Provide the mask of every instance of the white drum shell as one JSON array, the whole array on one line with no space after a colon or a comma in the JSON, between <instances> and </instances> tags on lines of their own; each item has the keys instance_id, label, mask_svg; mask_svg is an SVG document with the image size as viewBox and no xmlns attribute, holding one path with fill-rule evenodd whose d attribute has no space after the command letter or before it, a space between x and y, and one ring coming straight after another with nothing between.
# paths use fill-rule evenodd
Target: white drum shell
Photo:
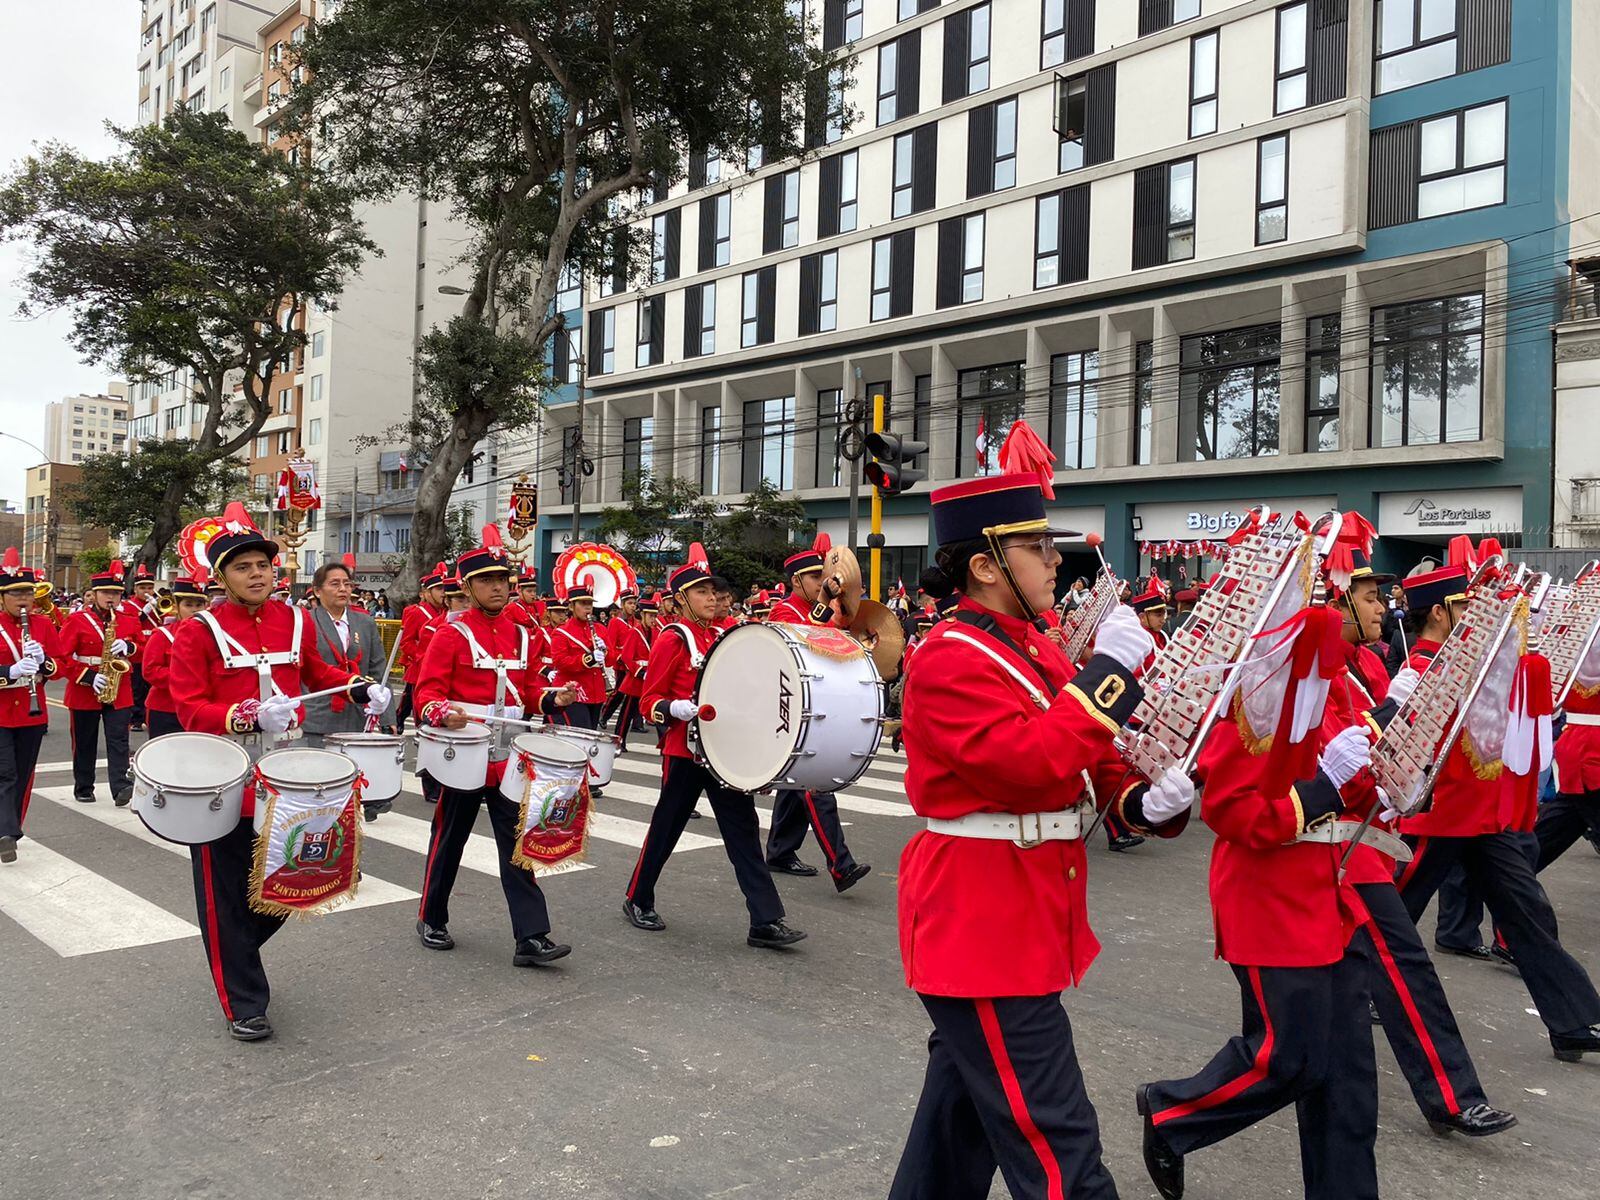
<instances>
[{"instance_id":1,"label":"white drum shell","mask_svg":"<svg viewBox=\"0 0 1600 1200\"><path fill-rule=\"evenodd\" d=\"M248 753L237 743L224 737L200 733L178 732L150 739L136 750L130 767L133 781L132 809L151 832L171 842L193 845L212 842L231 832L241 819L242 800L251 765Z\"/></svg>"},{"instance_id":2,"label":"white drum shell","mask_svg":"<svg viewBox=\"0 0 1600 1200\"><path fill-rule=\"evenodd\" d=\"M577 726L549 725L542 733L559 738L573 745L590 759L590 783L592 787L605 787L612 779L617 749L613 736L606 731L585 729Z\"/></svg>"},{"instance_id":3,"label":"white drum shell","mask_svg":"<svg viewBox=\"0 0 1600 1200\"><path fill-rule=\"evenodd\" d=\"M443 786L462 791L475 791L483 788L487 782L492 735L486 725L470 723L460 731L426 727L418 731L417 773L426 773Z\"/></svg>"},{"instance_id":4,"label":"white drum shell","mask_svg":"<svg viewBox=\"0 0 1600 1200\"><path fill-rule=\"evenodd\" d=\"M352 786L359 772L358 764L346 754L334 750L305 747L270 751L257 759L256 768L269 784L280 790L299 793L314 792L325 794L330 801L348 798ZM258 795L253 821L258 834L265 825L266 805Z\"/></svg>"},{"instance_id":5,"label":"white drum shell","mask_svg":"<svg viewBox=\"0 0 1600 1200\"><path fill-rule=\"evenodd\" d=\"M513 739L511 754L499 787L501 794L513 804L521 804L527 779L522 770L522 754L532 755L536 768L542 762L567 771L579 771L589 760L584 749L565 739L554 738L547 733L524 733Z\"/></svg>"},{"instance_id":6,"label":"white drum shell","mask_svg":"<svg viewBox=\"0 0 1600 1200\"><path fill-rule=\"evenodd\" d=\"M325 735L323 744L353 759L368 783L363 791L363 801L390 801L400 794L403 785L405 740L402 736L377 732L351 732Z\"/></svg>"},{"instance_id":7,"label":"white drum shell","mask_svg":"<svg viewBox=\"0 0 1600 1200\"><path fill-rule=\"evenodd\" d=\"M697 686L696 703L715 709L715 719L696 722L700 749L710 770L726 785L746 792L786 789L831 792L849 786L863 774L881 743L884 698L880 677L868 653L844 662L813 650L806 639L806 627L777 623L739 626L722 635L708 653Z\"/></svg>"}]
</instances>

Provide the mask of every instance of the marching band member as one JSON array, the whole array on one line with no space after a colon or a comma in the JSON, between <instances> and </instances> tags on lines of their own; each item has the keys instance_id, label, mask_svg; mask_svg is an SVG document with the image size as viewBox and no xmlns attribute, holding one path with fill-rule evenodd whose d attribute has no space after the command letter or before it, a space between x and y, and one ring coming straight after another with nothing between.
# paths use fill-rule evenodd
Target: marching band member
<instances>
[{"instance_id":1,"label":"marching band member","mask_svg":"<svg viewBox=\"0 0 1600 1200\"><path fill-rule=\"evenodd\" d=\"M8 547L0 571L0 863L15 862L31 795L38 756L48 725L48 706L44 685L55 673L57 632L50 622L29 612L35 601L36 573L21 566L17 549Z\"/></svg>"},{"instance_id":2,"label":"marching band member","mask_svg":"<svg viewBox=\"0 0 1600 1200\"><path fill-rule=\"evenodd\" d=\"M296 607L270 601L275 576L272 561L280 549L253 525L241 504L234 503L224 515L223 529L208 543L207 558L229 596L225 603L177 625L167 683L184 730L241 738L248 748L259 748L264 735L281 738L302 721L301 691L343 686L354 701L381 712L390 699L389 688L329 665L319 654L309 616ZM249 877L254 862L254 787L246 790L240 823L220 840L191 847L198 922L218 998L234 1040L255 1041L272 1036L266 1014L271 993L259 949L278 929L285 918L256 912L249 904Z\"/></svg>"},{"instance_id":3,"label":"marching band member","mask_svg":"<svg viewBox=\"0 0 1600 1200\"><path fill-rule=\"evenodd\" d=\"M1463 865L1467 884L1485 900L1546 1026L1554 1055L1561 1061L1578 1061L1585 1053L1600 1053L1600 998L1587 972L1560 943L1555 913L1519 837L1534 826L1533 804L1516 802L1501 776L1507 772L1502 762L1474 761L1471 715L1456 745L1440 751L1448 755L1434 785L1431 807L1401 820L1401 828L1414 856L1400 871L1395 881L1412 921L1418 920L1454 864ZM1449 565L1404 580L1412 654L1409 665L1420 673L1425 670L1466 608L1468 583L1475 564L1466 547L1452 542Z\"/></svg>"},{"instance_id":4,"label":"marching band member","mask_svg":"<svg viewBox=\"0 0 1600 1200\"><path fill-rule=\"evenodd\" d=\"M857 863L846 844L834 793L783 789L776 793L766 848L767 865L771 871L803 877L814 877L818 870L799 859L798 850L803 845L808 822L826 859L827 867L837 892L847 891L871 871L870 865ZM769 622L813 626L812 609L821 593L825 555L829 548L827 534L820 534L812 547L789 556L784 563L791 583L790 595L771 609Z\"/></svg>"},{"instance_id":5,"label":"marching band member","mask_svg":"<svg viewBox=\"0 0 1600 1200\"><path fill-rule=\"evenodd\" d=\"M1100 628L1096 654L1077 669L1034 621L1053 601L1061 532L1049 527L1038 475L1001 474L936 489L931 495L938 568L922 577L938 595L959 596L949 619L940 622L919 648L903 692L906 787L911 806L928 824L908 841L900 862L899 938L906 984L917 993L933 1024L923 1090L890 1194L891 1200L986 1198L997 1165L1017 1200L1116 1197L1116 1188L1102 1158L1097 1118L1084 1086L1061 993L1080 982L1100 948L1088 923L1083 832L1094 816L1083 773L1095 779L1095 793L1135 827L1165 834L1181 830L1194 793L1186 778L1174 774L1153 788L1127 773L1112 740L1142 695L1133 673L1151 643L1127 609L1113 610Z\"/></svg>"},{"instance_id":6,"label":"marching band member","mask_svg":"<svg viewBox=\"0 0 1600 1200\"><path fill-rule=\"evenodd\" d=\"M420 670L423 655L417 639L423 627L443 617L446 606L443 588L443 583L448 573L444 562L439 562L433 570L419 578L419 600L414 604L406 607L402 613L400 663L405 684L396 717L396 728L403 731L406 719L415 711L413 702L414 682Z\"/></svg>"},{"instance_id":7,"label":"marching band member","mask_svg":"<svg viewBox=\"0 0 1600 1200\"><path fill-rule=\"evenodd\" d=\"M143 650L152 634L161 626L161 619L156 610L157 582L146 563L141 562L128 584L131 593L119 606L118 611L133 618L138 627L141 653L134 658L131 671L133 703L130 727L132 731L143 731L146 726L146 698L149 687L144 675Z\"/></svg>"},{"instance_id":8,"label":"marching band member","mask_svg":"<svg viewBox=\"0 0 1600 1200\"><path fill-rule=\"evenodd\" d=\"M662 931L666 925L655 909L655 885L702 792L708 796L750 916L747 945L775 949L795 944L807 935L784 922L785 911L761 851L759 828L753 796L724 786L692 753L688 744L688 720L696 715L693 697L699 668L718 633L713 625L717 604L711 571L704 550L694 542L686 563L669 574L668 584L688 616L660 629L652 646L642 700L646 719L667 729L663 740L664 776L661 790L622 908L629 922L643 931Z\"/></svg>"},{"instance_id":9,"label":"marching band member","mask_svg":"<svg viewBox=\"0 0 1600 1200\"><path fill-rule=\"evenodd\" d=\"M488 712L502 686L508 715L518 718L536 711L550 715L574 702L575 688L544 686L531 655L532 641L525 630L506 615L515 568L502 546L497 525L484 526L484 545L462 555L456 565L461 588L471 605L440 626L429 641L416 686L419 724L458 730ZM450 893L480 807L487 807L498 850L500 880L510 913L515 941L513 966L543 966L568 955L572 947L552 941L547 903L532 871L514 865L519 809L498 789L508 763L503 759L490 762L484 787L469 792L440 786L415 929L423 945L433 950L451 950L456 943L448 931Z\"/></svg>"},{"instance_id":10,"label":"marching band member","mask_svg":"<svg viewBox=\"0 0 1600 1200\"><path fill-rule=\"evenodd\" d=\"M617 714L616 734L621 752L626 752L628 736L639 717L639 708L650 651L650 639L647 633L639 598L635 593L629 592L622 596L619 609L608 628L608 639L613 649L618 679L614 700Z\"/></svg>"},{"instance_id":11,"label":"marching band member","mask_svg":"<svg viewBox=\"0 0 1600 1200\"><path fill-rule=\"evenodd\" d=\"M507 616L515 623L526 628L535 629L541 625L540 617L542 606L538 594L537 577L531 569L523 568L519 574L517 591L519 595L507 605Z\"/></svg>"},{"instance_id":12,"label":"marching band member","mask_svg":"<svg viewBox=\"0 0 1600 1200\"><path fill-rule=\"evenodd\" d=\"M101 732L104 728L109 782L115 805L122 807L131 801L132 787L128 772L132 693L129 664L137 658L140 639L139 626L135 618L117 610L123 590L123 565L114 560L106 571L92 576L89 589L90 603L72 614L64 623L58 640L67 679L64 699L71 716L74 798L81 803L94 803L95 767ZM108 641L110 653L123 669L113 702L103 704L98 693Z\"/></svg>"},{"instance_id":13,"label":"marching band member","mask_svg":"<svg viewBox=\"0 0 1600 1200\"><path fill-rule=\"evenodd\" d=\"M208 608L204 587L193 579L178 579L171 584L170 593L174 607L172 622L154 631L146 643L144 654L144 671L149 687L146 703L148 727L151 738L183 730L170 690L171 653L180 624Z\"/></svg>"},{"instance_id":14,"label":"marching band member","mask_svg":"<svg viewBox=\"0 0 1600 1200\"><path fill-rule=\"evenodd\" d=\"M610 650L599 626L593 619L594 603L592 590L580 584L569 589L566 600L570 615L550 633L550 650L557 684L572 684L577 693L578 700L566 708L564 716L573 725L588 729L597 729L599 716L606 699L606 667Z\"/></svg>"},{"instance_id":15,"label":"marching band member","mask_svg":"<svg viewBox=\"0 0 1600 1200\"><path fill-rule=\"evenodd\" d=\"M1542 871L1582 837L1594 838L1600 829L1600 638L1596 641L1576 668L1574 680L1562 707L1566 715L1565 727L1554 745L1554 770L1556 794L1540 805L1534 831L1538 842L1537 870Z\"/></svg>"},{"instance_id":16,"label":"marching band member","mask_svg":"<svg viewBox=\"0 0 1600 1200\"><path fill-rule=\"evenodd\" d=\"M1348 861L1347 875L1360 901L1356 916L1361 931L1372 942L1373 1000L1392 1049L1419 1107L1436 1132L1455 1130L1470 1136L1489 1136L1515 1126L1516 1117L1490 1106L1432 961L1393 884L1395 860L1368 841L1359 844ZM1380 642L1385 609L1384 588L1395 577L1374 572L1367 548L1350 547L1347 582L1336 588L1333 601L1341 617L1344 670L1332 680L1327 702L1341 728L1355 724L1371 713L1374 724L1384 723L1407 697L1419 676L1413 670L1390 680L1382 659L1370 648ZM1359 514L1346 513L1345 525L1371 529ZM1372 828L1386 834L1393 827L1380 816Z\"/></svg>"}]
</instances>

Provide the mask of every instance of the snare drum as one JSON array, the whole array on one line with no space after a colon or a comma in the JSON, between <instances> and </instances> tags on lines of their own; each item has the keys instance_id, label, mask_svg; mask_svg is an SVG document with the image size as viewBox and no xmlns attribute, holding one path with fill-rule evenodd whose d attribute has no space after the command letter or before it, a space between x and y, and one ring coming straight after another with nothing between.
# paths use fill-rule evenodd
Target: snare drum
<instances>
[{"instance_id":1,"label":"snare drum","mask_svg":"<svg viewBox=\"0 0 1600 1200\"><path fill-rule=\"evenodd\" d=\"M710 714L691 723L707 766L726 786L743 791L790 789L830 792L848 786L862 775L877 751L882 737L884 696L879 673L862 645L843 631L829 627L778 623L741 625L721 635L707 655L697 683L695 702Z\"/></svg>"},{"instance_id":2,"label":"snare drum","mask_svg":"<svg viewBox=\"0 0 1600 1200\"><path fill-rule=\"evenodd\" d=\"M347 800L360 772L359 765L350 757L335 750L291 747L265 753L256 761L256 769L268 785L279 792L313 795L318 801L337 802ZM258 800L255 811L255 827L258 833L264 825L267 805Z\"/></svg>"},{"instance_id":3,"label":"snare drum","mask_svg":"<svg viewBox=\"0 0 1600 1200\"><path fill-rule=\"evenodd\" d=\"M459 791L474 791L482 789L487 783L492 735L487 725L470 723L461 730L421 727L418 732L417 773L426 773L441 785Z\"/></svg>"},{"instance_id":4,"label":"snare drum","mask_svg":"<svg viewBox=\"0 0 1600 1200\"><path fill-rule=\"evenodd\" d=\"M541 816L556 801L569 799L577 793L590 760L584 749L568 740L554 737L546 733L524 733L512 739L510 760L499 787L501 794L514 804L521 804L527 784L527 764L531 762L538 783L550 785L541 807Z\"/></svg>"},{"instance_id":5,"label":"snare drum","mask_svg":"<svg viewBox=\"0 0 1600 1200\"><path fill-rule=\"evenodd\" d=\"M405 738L401 735L376 732L347 732L324 735L324 745L347 756L355 762L367 780L362 795L365 802L393 800L402 791Z\"/></svg>"},{"instance_id":6,"label":"snare drum","mask_svg":"<svg viewBox=\"0 0 1600 1200\"><path fill-rule=\"evenodd\" d=\"M132 759L133 794L132 808L149 830L165 840L192 845L212 842L228 834L240 821L244 789L251 765L248 753L234 740L204 733L180 732L154 737L139 747Z\"/></svg>"},{"instance_id":7,"label":"snare drum","mask_svg":"<svg viewBox=\"0 0 1600 1200\"><path fill-rule=\"evenodd\" d=\"M605 731L558 724L549 726L541 732L565 740L589 758L590 782L593 787L604 787L611 782L617 749L613 736Z\"/></svg>"}]
</instances>

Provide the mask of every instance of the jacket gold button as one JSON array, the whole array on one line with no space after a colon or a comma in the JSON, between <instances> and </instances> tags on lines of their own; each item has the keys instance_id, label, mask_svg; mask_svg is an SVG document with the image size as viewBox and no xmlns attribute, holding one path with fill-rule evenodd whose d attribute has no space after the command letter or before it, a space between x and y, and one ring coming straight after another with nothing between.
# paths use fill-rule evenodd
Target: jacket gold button
<instances>
[{"instance_id":1,"label":"jacket gold button","mask_svg":"<svg viewBox=\"0 0 1600 1200\"><path fill-rule=\"evenodd\" d=\"M1076 879L1077 873L1075 866L1068 869L1067 876L1070 881Z\"/></svg>"},{"instance_id":2,"label":"jacket gold button","mask_svg":"<svg viewBox=\"0 0 1600 1200\"><path fill-rule=\"evenodd\" d=\"M1038 647L1029 644L1028 648L1030 655L1037 657L1039 653Z\"/></svg>"}]
</instances>

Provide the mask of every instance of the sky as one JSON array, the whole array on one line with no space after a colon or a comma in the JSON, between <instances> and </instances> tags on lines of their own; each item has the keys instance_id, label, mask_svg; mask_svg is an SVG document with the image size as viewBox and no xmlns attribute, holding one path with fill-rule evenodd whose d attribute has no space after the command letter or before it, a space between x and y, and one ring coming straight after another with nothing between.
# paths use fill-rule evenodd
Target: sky
<instances>
[{"instance_id":1,"label":"sky","mask_svg":"<svg viewBox=\"0 0 1600 1200\"><path fill-rule=\"evenodd\" d=\"M23 49L9 55L6 69L0 72L0 175L8 175L37 142L60 140L93 157L104 157L114 149L102 126L106 119L130 125L135 117L139 10L133 0L50 0L40 3L0 0L0 45ZM24 321L16 312L22 293L19 280L27 264L21 246L0 245L0 433L13 436L0 436L0 499L21 510L26 467L41 460L39 452L15 439L43 442L43 405L71 394L104 392L109 376L103 367L83 364L67 340L69 322L60 313Z\"/></svg>"}]
</instances>

